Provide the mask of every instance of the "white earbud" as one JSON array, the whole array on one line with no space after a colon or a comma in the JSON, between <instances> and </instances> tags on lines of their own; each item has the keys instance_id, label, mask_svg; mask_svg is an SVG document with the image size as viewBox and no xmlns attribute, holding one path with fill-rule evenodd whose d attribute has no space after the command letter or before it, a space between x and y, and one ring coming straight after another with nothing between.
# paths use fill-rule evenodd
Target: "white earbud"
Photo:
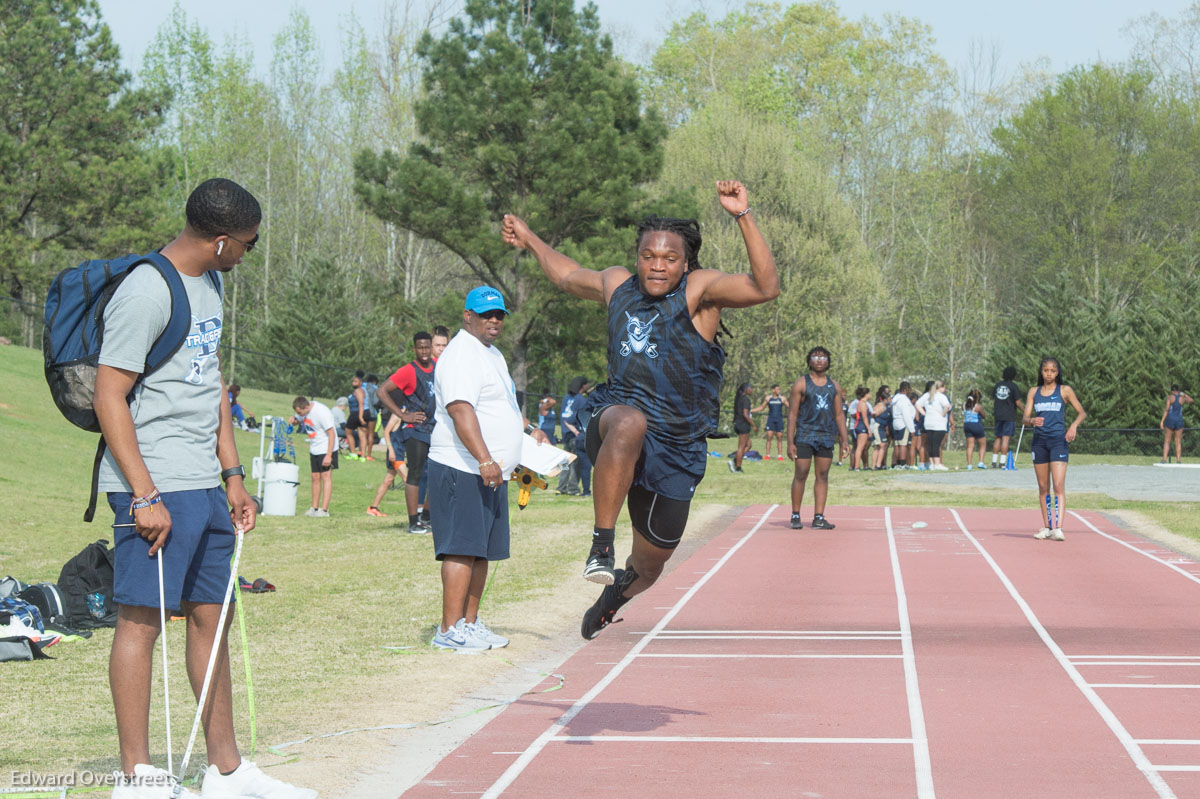
<instances>
[{"instance_id":1,"label":"white earbud","mask_svg":"<svg viewBox=\"0 0 1200 799\"><path fill-rule=\"evenodd\" d=\"M223 241L218 243L217 253L219 256L222 252L223 248Z\"/></svg>"}]
</instances>

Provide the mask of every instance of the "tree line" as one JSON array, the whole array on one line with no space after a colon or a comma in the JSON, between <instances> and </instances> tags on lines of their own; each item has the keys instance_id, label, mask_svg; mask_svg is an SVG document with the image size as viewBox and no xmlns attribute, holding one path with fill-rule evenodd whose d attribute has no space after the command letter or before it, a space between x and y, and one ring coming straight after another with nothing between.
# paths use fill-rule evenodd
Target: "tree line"
<instances>
[{"instance_id":1,"label":"tree line","mask_svg":"<svg viewBox=\"0 0 1200 799\"><path fill-rule=\"evenodd\" d=\"M207 176L230 176L257 194L265 211L262 242L228 280L225 369L239 383L289 391L310 385L310 369L246 356L246 349L383 373L406 360L412 332L458 321L464 291L483 281L501 288L513 311L501 343L522 389L560 388L574 374L604 375L604 309L564 296L544 279L534 261L501 245L499 216L517 212L549 243L588 266L632 264L634 225L649 212L701 219L704 267L746 269L738 237L711 197L716 178L744 181L782 273L782 295L770 304L728 314L726 385L787 383L803 373L803 355L816 342L834 351L834 375L847 387L942 377L957 398L974 386L988 387L1010 362L1028 385L1043 353L1058 356L1097 426L1153 426L1168 384L1193 385L1200 368L1200 324L1192 310L1200 292L1200 1L1172 20L1152 15L1131 22L1132 55L1126 62L1085 64L1058 75L1030 68L1004 75L986 50L955 71L937 55L928 25L904 16L849 21L832 2L752 3L718 18L698 12L677 20L644 66L618 57L593 5L563 0L465 0L396 0L379 20L343 19L341 62L325 65L311 20L295 9L276 35L269 70L257 70L250 45L236 37L217 42L177 5L148 48L137 76L126 74L95 0L12 0L0 33L0 277L13 300L36 307L55 272L80 260L158 247L177 230L186 193ZM34 325L0 315L0 332L34 342Z\"/></svg>"}]
</instances>

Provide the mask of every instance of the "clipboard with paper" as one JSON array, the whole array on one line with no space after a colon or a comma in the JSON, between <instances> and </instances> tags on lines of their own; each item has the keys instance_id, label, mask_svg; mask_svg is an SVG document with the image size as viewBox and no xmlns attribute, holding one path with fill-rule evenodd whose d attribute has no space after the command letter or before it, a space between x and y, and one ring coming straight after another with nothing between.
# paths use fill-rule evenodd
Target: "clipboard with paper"
<instances>
[{"instance_id":1,"label":"clipboard with paper","mask_svg":"<svg viewBox=\"0 0 1200 799\"><path fill-rule=\"evenodd\" d=\"M540 444L532 436L525 434L522 440L522 450L520 460L520 465L531 471L548 478L556 476L578 456L547 443Z\"/></svg>"}]
</instances>

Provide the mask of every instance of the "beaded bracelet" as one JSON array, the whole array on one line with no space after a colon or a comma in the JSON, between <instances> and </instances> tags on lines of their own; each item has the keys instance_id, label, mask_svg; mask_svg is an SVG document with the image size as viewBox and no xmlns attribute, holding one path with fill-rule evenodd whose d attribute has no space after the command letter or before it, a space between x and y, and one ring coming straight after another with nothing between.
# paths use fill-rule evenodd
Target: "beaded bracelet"
<instances>
[{"instance_id":1,"label":"beaded bracelet","mask_svg":"<svg viewBox=\"0 0 1200 799\"><path fill-rule=\"evenodd\" d=\"M746 209L740 212L733 215L734 220L741 218L750 212L752 208L748 207Z\"/></svg>"},{"instance_id":2,"label":"beaded bracelet","mask_svg":"<svg viewBox=\"0 0 1200 799\"><path fill-rule=\"evenodd\" d=\"M153 505L161 502L162 498L159 491L156 489L150 493L141 497L135 497L131 499L130 512L141 509L148 508L152 508Z\"/></svg>"}]
</instances>

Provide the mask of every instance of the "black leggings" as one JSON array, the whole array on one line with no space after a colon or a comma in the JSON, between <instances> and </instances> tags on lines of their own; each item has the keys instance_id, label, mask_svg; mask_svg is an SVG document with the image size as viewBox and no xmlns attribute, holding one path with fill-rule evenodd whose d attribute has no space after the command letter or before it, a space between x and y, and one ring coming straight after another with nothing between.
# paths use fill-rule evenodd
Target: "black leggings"
<instances>
[{"instance_id":1,"label":"black leggings","mask_svg":"<svg viewBox=\"0 0 1200 799\"><path fill-rule=\"evenodd\" d=\"M931 458L941 458L941 453L942 445L947 434L946 431L940 431L926 430L925 432L927 447L927 456Z\"/></svg>"}]
</instances>

